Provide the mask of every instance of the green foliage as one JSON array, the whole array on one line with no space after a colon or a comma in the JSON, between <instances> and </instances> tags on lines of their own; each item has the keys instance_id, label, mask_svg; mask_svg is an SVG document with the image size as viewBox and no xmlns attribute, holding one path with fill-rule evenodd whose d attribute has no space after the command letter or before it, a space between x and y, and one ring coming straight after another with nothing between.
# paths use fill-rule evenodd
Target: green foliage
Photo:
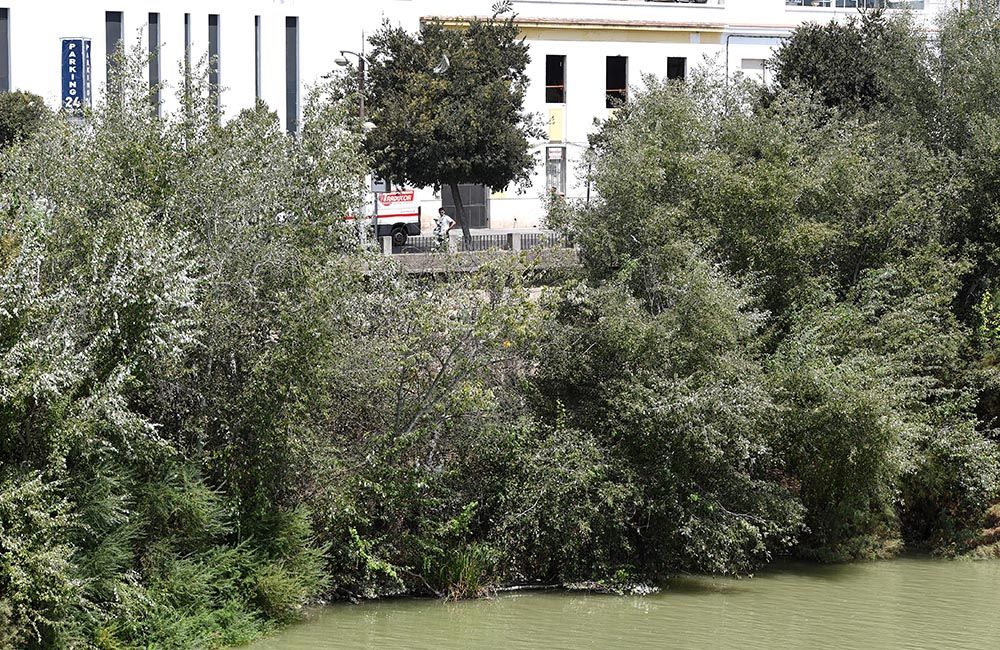
<instances>
[{"instance_id":1,"label":"green foliage","mask_svg":"<svg viewBox=\"0 0 1000 650\"><path fill-rule=\"evenodd\" d=\"M993 109L1000 94L1000 65L993 54L1000 45L997 28L1000 24L1000 11L986 3L976 3L976 7L963 11L953 10L943 13L940 20L939 57L941 104L942 144L954 153L957 159L956 167L964 181L961 210L955 211L948 224L950 237L975 264L975 271L968 276L961 292L959 305L964 316L969 316L985 291L998 292L995 279L1000 268L1000 221L998 217L998 197L1000 193L1000 169L997 165L997 154L1000 150L1000 125Z\"/></svg>"},{"instance_id":2,"label":"green foliage","mask_svg":"<svg viewBox=\"0 0 1000 650\"><path fill-rule=\"evenodd\" d=\"M0 92L0 148L5 148L14 143L30 137L41 128L43 123L50 114L43 99L39 96L26 91Z\"/></svg>"},{"instance_id":3,"label":"green foliage","mask_svg":"<svg viewBox=\"0 0 1000 650\"><path fill-rule=\"evenodd\" d=\"M952 554L963 552L970 546L992 541L978 539L988 505L994 501L1000 487L1000 463L996 446L987 441L967 422L920 437L917 441L917 461L903 477L903 493L907 501L903 524L907 527L910 538L927 540L930 546L939 552Z\"/></svg>"},{"instance_id":4,"label":"green foliage","mask_svg":"<svg viewBox=\"0 0 1000 650\"><path fill-rule=\"evenodd\" d=\"M798 495L806 509L809 534L804 543L808 554L824 558L842 559L877 554L882 541L897 537L894 509L895 482L900 473L900 452L905 431L898 415L907 390L881 355L854 349L842 359L830 337L840 340L852 334L859 318L846 306L816 306L819 323L810 320L802 324L804 331L793 333L784 343L775 360L776 397L780 407L780 452L799 486Z\"/></svg>"},{"instance_id":5,"label":"green foliage","mask_svg":"<svg viewBox=\"0 0 1000 650\"><path fill-rule=\"evenodd\" d=\"M66 540L74 522L70 504L60 497L58 487L48 482L37 472L29 473L5 471L0 480L0 595L0 644L4 647L26 647L48 637L53 627L67 619L72 620L72 610L82 604L82 586L70 571L73 550Z\"/></svg>"},{"instance_id":6,"label":"green foliage","mask_svg":"<svg viewBox=\"0 0 1000 650\"><path fill-rule=\"evenodd\" d=\"M691 330L671 328L655 337L676 344L691 337L656 374L662 382L647 393L628 393L646 381L618 352L592 365L599 370L628 369L620 391L629 396L609 410L620 415L671 393L662 378L707 377L737 392L729 401L743 406L745 421L734 429L744 435L758 427L767 435L746 438L770 463L757 460L748 467L767 470L733 481L741 498L763 495L768 478L804 508L805 535L792 534L794 518L776 519L777 539L791 539L800 554L825 559L865 557L898 547L899 538L941 549L960 547L970 539L980 515L996 496L996 451L988 421L979 420L984 373L969 373L976 346L960 309L963 283L980 271L954 240L954 216L965 214L966 182L951 152L940 152L921 139L919 129L900 128L865 110L849 115L816 102L815 94L777 87L762 105L754 87L722 84L709 68L684 86L648 80L648 88L602 127L595 140L592 179L600 199L560 215L580 244L590 282L606 290L617 285L645 308L619 320L630 325L615 337L625 343L655 320L676 319ZM590 363L566 360L565 377L556 382L569 413L604 424L603 414L592 410L613 383L605 373L589 378ZM711 268L725 280L709 283L678 269ZM741 537L729 532L700 548L717 552ZM723 361L701 351L706 341L725 346ZM665 430L704 418L688 412ZM579 337L589 357L602 349L586 337ZM660 355L647 345L641 358L647 362ZM666 457L666 451L646 451L646 457ZM698 468L688 455L684 467ZM643 429L631 421L625 431Z\"/></svg>"},{"instance_id":7,"label":"green foliage","mask_svg":"<svg viewBox=\"0 0 1000 650\"><path fill-rule=\"evenodd\" d=\"M589 431L568 428L565 411L557 406L555 425L531 428L522 423L496 442L503 444L505 464L497 488L500 522L491 539L506 550L505 573L520 580L540 579L549 584L601 577L613 573L617 565L627 558L628 548L622 527L639 495L636 484L625 480L616 461Z\"/></svg>"},{"instance_id":8,"label":"green foliage","mask_svg":"<svg viewBox=\"0 0 1000 650\"><path fill-rule=\"evenodd\" d=\"M549 330L548 352L537 378L543 414L555 418L563 408L568 425L585 432L601 450L620 492L631 493L631 503L602 514L622 517L604 530L612 536L598 547L614 549L608 559L612 572L630 563L646 578L682 571L743 573L787 548L796 536L802 514L789 493L773 479L778 466L763 424L771 408L752 349L758 317L745 309L746 297L718 267L706 262L696 248L662 241L604 287L593 290L581 285L563 296Z\"/></svg>"},{"instance_id":9,"label":"green foliage","mask_svg":"<svg viewBox=\"0 0 1000 650\"><path fill-rule=\"evenodd\" d=\"M495 189L527 181L535 162L529 146L541 129L522 109L528 82L525 69L529 61L528 47L522 40L508 1L494 6L494 15L488 19L472 19L467 27L453 28L434 21L423 22L417 35L387 24L369 39L372 48L367 60L367 97L371 120L379 126L368 134L365 144L376 168L383 176L418 186L449 186L457 199L458 220L467 239L471 236L457 188L462 183L482 184ZM446 71L434 71L444 56L450 62Z\"/></svg>"},{"instance_id":10,"label":"green foliage","mask_svg":"<svg viewBox=\"0 0 1000 650\"><path fill-rule=\"evenodd\" d=\"M1000 340L1000 314L991 291L986 290L981 297L979 302L976 307L975 312L977 319L976 328L976 332L981 341L991 344L993 344Z\"/></svg>"},{"instance_id":11,"label":"green foliage","mask_svg":"<svg viewBox=\"0 0 1000 650\"><path fill-rule=\"evenodd\" d=\"M588 206L552 201L552 221L575 235L584 271L537 297L528 287L539 278L517 258L497 258L470 275L413 280L382 256L364 256L341 217L359 202L357 178L367 166L351 107L331 83L312 89L300 135L290 138L262 103L221 125L202 70L182 90L180 112L160 118L150 111L141 48L121 61L110 101L78 120L47 118L35 134L0 152L0 644L18 647L219 647L239 644L294 618L310 599L414 593L471 598L510 582L596 583L618 591L685 571L747 574L781 553L834 561L885 554L905 544L951 554L996 543L1000 456L992 423L1000 405L989 216L994 206L992 123L985 108L962 130L941 138L898 108L924 91L908 85L911 56L853 109L793 84L769 94L702 68L686 85L653 80L594 135L590 159L595 196ZM424 79L436 116L451 83L501 84L512 115L520 113L526 51L499 16L461 31L428 24L422 42L387 28L375 40L404 49ZM498 77L480 78L471 44L490 34L509 56ZM434 42L463 47L450 77L430 76ZM901 23L858 24L876 50L903 34ZM949 55L976 45L947 30ZM992 63L967 71L988 88ZM394 72L373 63L376 90ZM470 114L493 114L469 91ZM986 19L961 13L954 24ZM959 105L946 91L943 111Z\"/></svg>"},{"instance_id":12,"label":"green foliage","mask_svg":"<svg viewBox=\"0 0 1000 650\"><path fill-rule=\"evenodd\" d=\"M276 117L261 106L222 127L196 98L204 96L204 74L191 79L182 112L159 119L150 111L141 53L124 59L110 101L78 121L51 118L33 137L5 150L0 258L0 533L5 569L0 599L5 643L31 647L223 646L244 642L269 628L271 620L285 621L326 587L324 551L298 498L287 498L290 470L269 452L217 435L214 422L261 356L269 332L256 329L294 303L307 261L350 247L351 235L336 219L356 200L359 141L334 125L347 111L316 88L307 114L322 122L293 142L279 130ZM227 459L238 457L257 472L250 477L226 473ZM257 403L277 411L281 395ZM287 497L254 502L257 492ZM57 163L70 157L77 162L71 169ZM247 312L262 316L248 324ZM258 439L271 429L254 430Z\"/></svg>"},{"instance_id":13,"label":"green foliage","mask_svg":"<svg viewBox=\"0 0 1000 650\"><path fill-rule=\"evenodd\" d=\"M961 151L978 140L975 133L976 123L991 114L988 107L995 106L1000 94L1000 67L988 53L995 52L1000 41L997 32L1000 10L989 3L974 3L973 7L964 10L955 8L941 13L938 42L939 52L940 87L946 142L951 148Z\"/></svg>"},{"instance_id":14,"label":"green foliage","mask_svg":"<svg viewBox=\"0 0 1000 650\"><path fill-rule=\"evenodd\" d=\"M927 47L925 36L911 15L904 13L889 16L880 9L849 17L845 22L832 21L826 24L807 22L795 30L790 38L783 42L770 62L778 86L790 88L799 86L815 92L827 106L850 113L874 112L888 125L895 121L900 128L920 137L928 137L937 126L934 122L939 97L934 75L934 57Z\"/></svg>"}]
</instances>

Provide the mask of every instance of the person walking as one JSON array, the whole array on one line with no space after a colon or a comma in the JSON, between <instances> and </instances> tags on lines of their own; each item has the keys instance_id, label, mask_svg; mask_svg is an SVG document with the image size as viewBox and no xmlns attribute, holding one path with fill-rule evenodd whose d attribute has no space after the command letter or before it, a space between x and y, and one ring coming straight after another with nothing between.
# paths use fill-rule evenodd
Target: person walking
<instances>
[{"instance_id":1,"label":"person walking","mask_svg":"<svg viewBox=\"0 0 1000 650\"><path fill-rule=\"evenodd\" d=\"M448 215L442 206L438 211L438 215L435 219L435 223L433 231L437 241L438 248L441 249L447 240L449 231L453 228L456 222Z\"/></svg>"}]
</instances>

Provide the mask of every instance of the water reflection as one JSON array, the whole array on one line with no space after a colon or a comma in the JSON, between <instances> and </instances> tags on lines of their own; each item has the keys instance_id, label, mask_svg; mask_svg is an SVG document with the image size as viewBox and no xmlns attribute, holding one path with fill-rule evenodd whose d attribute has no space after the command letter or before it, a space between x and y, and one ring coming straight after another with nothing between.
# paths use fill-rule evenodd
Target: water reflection
<instances>
[{"instance_id":1,"label":"water reflection","mask_svg":"<svg viewBox=\"0 0 1000 650\"><path fill-rule=\"evenodd\" d=\"M1000 562L975 562L906 559L889 562L835 566L788 565L742 580L694 577L675 580L662 593L647 597L621 597L555 592L518 593L487 600L447 603L431 600L393 600L356 606L337 605L314 611L309 620L252 647L256 650L322 648L713 648L840 648L847 649L1000 648Z\"/></svg>"}]
</instances>

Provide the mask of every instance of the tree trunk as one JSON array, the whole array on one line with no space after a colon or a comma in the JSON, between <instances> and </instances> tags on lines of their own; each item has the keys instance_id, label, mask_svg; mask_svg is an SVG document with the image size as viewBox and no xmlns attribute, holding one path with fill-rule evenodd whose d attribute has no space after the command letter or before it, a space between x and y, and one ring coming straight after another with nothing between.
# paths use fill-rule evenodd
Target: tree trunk
<instances>
[{"instance_id":1,"label":"tree trunk","mask_svg":"<svg viewBox=\"0 0 1000 650\"><path fill-rule=\"evenodd\" d=\"M468 248L471 244L471 234L463 203L460 195L458 183L449 183L449 185L457 211L456 218L462 230L464 243Z\"/></svg>"}]
</instances>

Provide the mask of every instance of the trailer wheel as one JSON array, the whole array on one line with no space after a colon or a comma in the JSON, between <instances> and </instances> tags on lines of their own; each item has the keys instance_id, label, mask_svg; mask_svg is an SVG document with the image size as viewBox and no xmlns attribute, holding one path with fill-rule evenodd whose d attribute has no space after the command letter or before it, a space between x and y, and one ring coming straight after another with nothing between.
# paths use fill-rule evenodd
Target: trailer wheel
<instances>
[{"instance_id":1,"label":"trailer wheel","mask_svg":"<svg viewBox=\"0 0 1000 650\"><path fill-rule=\"evenodd\" d=\"M396 226L391 233L392 242L393 246L401 247L406 245L408 235L405 226Z\"/></svg>"}]
</instances>

